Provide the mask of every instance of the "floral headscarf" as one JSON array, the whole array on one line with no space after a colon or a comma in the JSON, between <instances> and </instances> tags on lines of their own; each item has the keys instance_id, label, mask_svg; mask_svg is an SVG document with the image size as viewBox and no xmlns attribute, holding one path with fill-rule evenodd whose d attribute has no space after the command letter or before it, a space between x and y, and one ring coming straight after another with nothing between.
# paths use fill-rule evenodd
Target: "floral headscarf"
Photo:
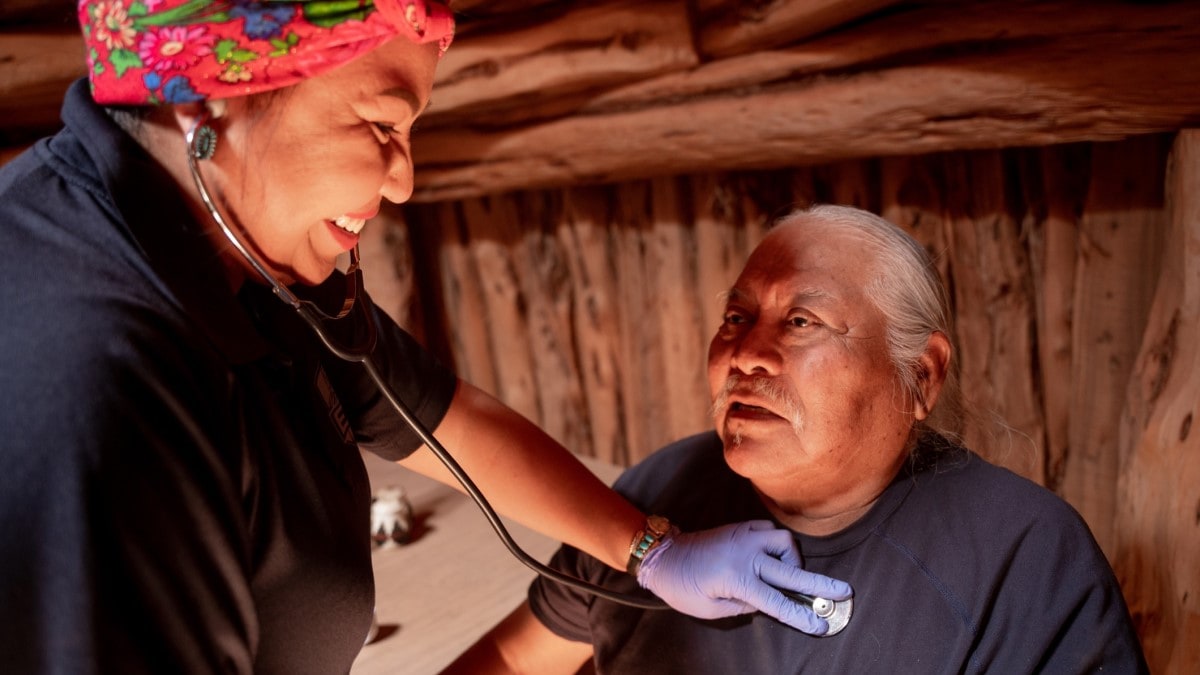
<instances>
[{"instance_id":1,"label":"floral headscarf","mask_svg":"<svg viewBox=\"0 0 1200 675\"><path fill-rule=\"evenodd\" d=\"M87 61L93 96L101 104L136 105L191 102L240 96L284 87L334 68L374 49L397 35L419 43L438 42L443 53L453 39L454 21L446 6L424 0L79 0L78 15L88 52Z\"/></svg>"}]
</instances>

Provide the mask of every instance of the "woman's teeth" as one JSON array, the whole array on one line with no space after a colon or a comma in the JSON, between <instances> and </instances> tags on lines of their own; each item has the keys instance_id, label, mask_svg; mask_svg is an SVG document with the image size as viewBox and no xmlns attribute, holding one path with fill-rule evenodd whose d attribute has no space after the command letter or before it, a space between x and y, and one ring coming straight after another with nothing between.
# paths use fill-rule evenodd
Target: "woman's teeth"
<instances>
[{"instance_id":1,"label":"woman's teeth","mask_svg":"<svg viewBox=\"0 0 1200 675\"><path fill-rule=\"evenodd\" d=\"M342 215L331 221L340 228L350 233L357 234L361 231L367 220Z\"/></svg>"}]
</instances>

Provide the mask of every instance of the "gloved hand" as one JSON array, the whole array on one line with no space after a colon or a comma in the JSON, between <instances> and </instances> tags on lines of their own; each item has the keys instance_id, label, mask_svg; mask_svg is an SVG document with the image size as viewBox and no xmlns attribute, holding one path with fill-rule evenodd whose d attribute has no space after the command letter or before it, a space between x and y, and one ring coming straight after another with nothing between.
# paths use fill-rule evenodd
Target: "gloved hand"
<instances>
[{"instance_id":1,"label":"gloved hand","mask_svg":"<svg viewBox=\"0 0 1200 675\"><path fill-rule=\"evenodd\" d=\"M798 550L790 532L777 528L771 521L760 520L733 524L699 532L683 533L674 530L644 556L637 574L638 584L654 593L674 609L697 618L719 618L759 611L805 633L822 636L829 628L826 620L816 616L810 608L784 594L781 589L839 601L850 597L853 591L847 583L803 570Z\"/></svg>"}]
</instances>

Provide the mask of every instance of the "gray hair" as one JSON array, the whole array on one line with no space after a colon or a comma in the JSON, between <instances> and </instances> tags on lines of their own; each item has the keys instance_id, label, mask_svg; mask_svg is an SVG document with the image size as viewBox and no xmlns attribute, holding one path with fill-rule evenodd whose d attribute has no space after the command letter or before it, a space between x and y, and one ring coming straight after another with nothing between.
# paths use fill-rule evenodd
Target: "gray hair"
<instances>
[{"instance_id":1,"label":"gray hair","mask_svg":"<svg viewBox=\"0 0 1200 675\"><path fill-rule=\"evenodd\" d=\"M853 207L834 205L818 205L796 211L780 219L779 224L800 220L811 220L857 233L876 256L875 274L864 291L884 317L888 350L903 393L913 402L920 400L921 365L919 361L933 332L941 332L950 340L950 315L948 295L929 254L915 239L898 226L875 214ZM943 383L936 414L932 411L925 425L938 432L954 435L963 421L961 396L952 364Z\"/></svg>"}]
</instances>

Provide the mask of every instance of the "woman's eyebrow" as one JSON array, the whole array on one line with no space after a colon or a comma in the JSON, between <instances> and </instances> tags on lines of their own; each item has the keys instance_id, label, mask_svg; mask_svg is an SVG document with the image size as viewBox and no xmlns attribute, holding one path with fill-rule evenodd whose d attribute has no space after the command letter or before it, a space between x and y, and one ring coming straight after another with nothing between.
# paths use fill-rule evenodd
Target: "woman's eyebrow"
<instances>
[{"instance_id":1,"label":"woman's eyebrow","mask_svg":"<svg viewBox=\"0 0 1200 675\"><path fill-rule=\"evenodd\" d=\"M422 106L417 96L407 87L399 86L382 91L383 95L400 99L408 103L415 115L421 114L428 105Z\"/></svg>"}]
</instances>

